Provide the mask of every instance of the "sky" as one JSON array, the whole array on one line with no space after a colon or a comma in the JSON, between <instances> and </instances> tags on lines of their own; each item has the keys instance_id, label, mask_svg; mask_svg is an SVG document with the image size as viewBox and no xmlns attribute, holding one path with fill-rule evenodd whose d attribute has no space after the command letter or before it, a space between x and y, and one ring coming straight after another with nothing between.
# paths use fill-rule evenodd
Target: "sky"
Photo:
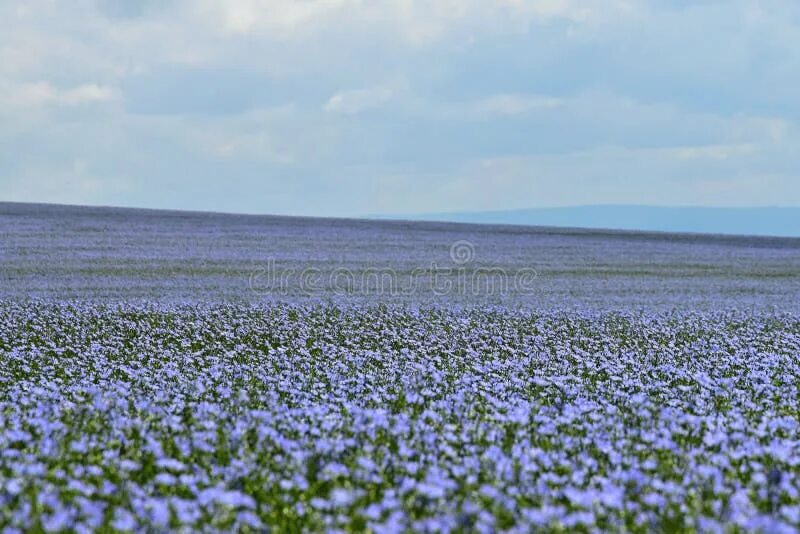
<instances>
[{"instance_id":1,"label":"sky","mask_svg":"<svg viewBox=\"0 0 800 534\"><path fill-rule=\"evenodd\" d=\"M326 216L495 210L611 203L692 206L796 206L800 204L800 6L796 0L426 0L48 0L0 0L0 200Z\"/></svg>"}]
</instances>

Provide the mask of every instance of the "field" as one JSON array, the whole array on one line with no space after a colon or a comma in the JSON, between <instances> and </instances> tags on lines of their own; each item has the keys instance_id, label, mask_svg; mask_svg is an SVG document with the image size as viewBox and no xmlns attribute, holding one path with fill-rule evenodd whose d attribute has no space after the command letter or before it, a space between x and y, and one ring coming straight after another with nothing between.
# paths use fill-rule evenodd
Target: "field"
<instances>
[{"instance_id":1,"label":"field","mask_svg":"<svg viewBox=\"0 0 800 534\"><path fill-rule=\"evenodd\" d=\"M535 531L796 532L800 523L800 240L411 223L279 218L0 204L0 527L10 531L161 531L528 532ZM477 287L459 284L489 271Z\"/></svg>"}]
</instances>

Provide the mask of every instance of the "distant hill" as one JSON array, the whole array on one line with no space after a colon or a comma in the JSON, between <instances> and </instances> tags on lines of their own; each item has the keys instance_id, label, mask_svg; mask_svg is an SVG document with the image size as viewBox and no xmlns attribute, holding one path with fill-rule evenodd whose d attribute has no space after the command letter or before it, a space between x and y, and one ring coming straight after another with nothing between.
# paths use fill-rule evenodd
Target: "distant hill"
<instances>
[{"instance_id":1,"label":"distant hill","mask_svg":"<svg viewBox=\"0 0 800 534\"><path fill-rule=\"evenodd\" d=\"M477 223L594 228L628 230L705 233L712 234L757 235L792 237L800 237L800 208L771 207L747 208L673 207L662 207L631 205L596 205L556 208L544 208L502 211L440 213L388 216L382 218Z\"/></svg>"}]
</instances>

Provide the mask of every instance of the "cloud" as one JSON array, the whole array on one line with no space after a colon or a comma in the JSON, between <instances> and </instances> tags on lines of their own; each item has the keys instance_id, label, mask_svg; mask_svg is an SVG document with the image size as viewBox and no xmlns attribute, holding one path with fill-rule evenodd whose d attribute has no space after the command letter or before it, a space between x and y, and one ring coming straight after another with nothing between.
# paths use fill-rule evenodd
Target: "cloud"
<instances>
[{"instance_id":1,"label":"cloud","mask_svg":"<svg viewBox=\"0 0 800 534\"><path fill-rule=\"evenodd\" d=\"M53 90L51 86L37 84L37 89L42 88L47 100L66 105L77 105L85 103L100 102L107 102L113 100L116 95L115 91L111 88L94 84L86 84L65 90Z\"/></svg>"},{"instance_id":2,"label":"cloud","mask_svg":"<svg viewBox=\"0 0 800 534\"><path fill-rule=\"evenodd\" d=\"M724 160L740 155L750 154L756 150L754 144L744 144L716 145L695 146L668 148L664 150L679 160L705 159Z\"/></svg>"},{"instance_id":3,"label":"cloud","mask_svg":"<svg viewBox=\"0 0 800 534\"><path fill-rule=\"evenodd\" d=\"M107 102L115 100L118 95L116 90L110 87L93 84L83 84L72 88L60 89L47 82L35 82L6 86L3 91L4 100L14 106L26 107L47 105L76 106L84 104Z\"/></svg>"},{"instance_id":4,"label":"cloud","mask_svg":"<svg viewBox=\"0 0 800 534\"><path fill-rule=\"evenodd\" d=\"M381 32L398 36L407 43L415 45L429 44L455 32L483 30L492 32L525 31L528 25L555 20L580 23L606 20L632 11L632 2L617 0L439 0L430 1L410 0L387 0L380 2L365 2L358 0L204 0L195 3L197 12L220 31L235 35L258 35L287 40L303 39L314 33L324 33L333 25L345 26L349 32L370 33L376 35Z\"/></svg>"},{"instance_id":5,"label":"cloud","mask_svg":"<svg viewBox=\"0 0 800 534\"><path fill-rule=\"evenodd\" d=\"M800 102L794 92L800 81L800 4L792 0L774 0L766 10L753 2L651 0L175 0L131 4L120 0L80 0L78 4L32 0L0 3L0 192L24 188L26 199L88 201L115 204L327 215L530 207L598 201L676 203L800 203Z\"/></svg>"},{"instance_id":6,"label":"cloud","mask_svg":"<svg viewBox=\"0 0 800 534\"><path fill-rule=\"evenodd\" d=\"M333 113L338 113L348 115L354 115L366 111L380 107L389 102L395 95L395 90L387 86L374 86L366 88L339 92L330 97L324 107L325 111Z\"/></svg>"}]
</instances>

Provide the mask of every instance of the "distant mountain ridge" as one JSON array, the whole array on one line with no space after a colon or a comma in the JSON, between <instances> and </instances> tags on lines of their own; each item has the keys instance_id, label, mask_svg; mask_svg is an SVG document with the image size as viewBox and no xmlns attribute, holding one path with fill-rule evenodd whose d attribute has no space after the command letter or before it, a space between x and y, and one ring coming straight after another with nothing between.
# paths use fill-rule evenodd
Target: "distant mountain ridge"
<instances>
[{"instance_id":1,"label":"distant mountain ridge","mask_svg":"<svg viewBox=\"0 0 800 534\"><path fill-rule=\"evenodd\" d=\"M800 207L754 207L750 208L706 207L667 207L636 205L589 205L583 206L496 211L437 213L384 216L380 218L472 223L570 227L601 229L700 233L711 234L753 235L788 237L800 237Z\"/></svg>"}]
</instances>

